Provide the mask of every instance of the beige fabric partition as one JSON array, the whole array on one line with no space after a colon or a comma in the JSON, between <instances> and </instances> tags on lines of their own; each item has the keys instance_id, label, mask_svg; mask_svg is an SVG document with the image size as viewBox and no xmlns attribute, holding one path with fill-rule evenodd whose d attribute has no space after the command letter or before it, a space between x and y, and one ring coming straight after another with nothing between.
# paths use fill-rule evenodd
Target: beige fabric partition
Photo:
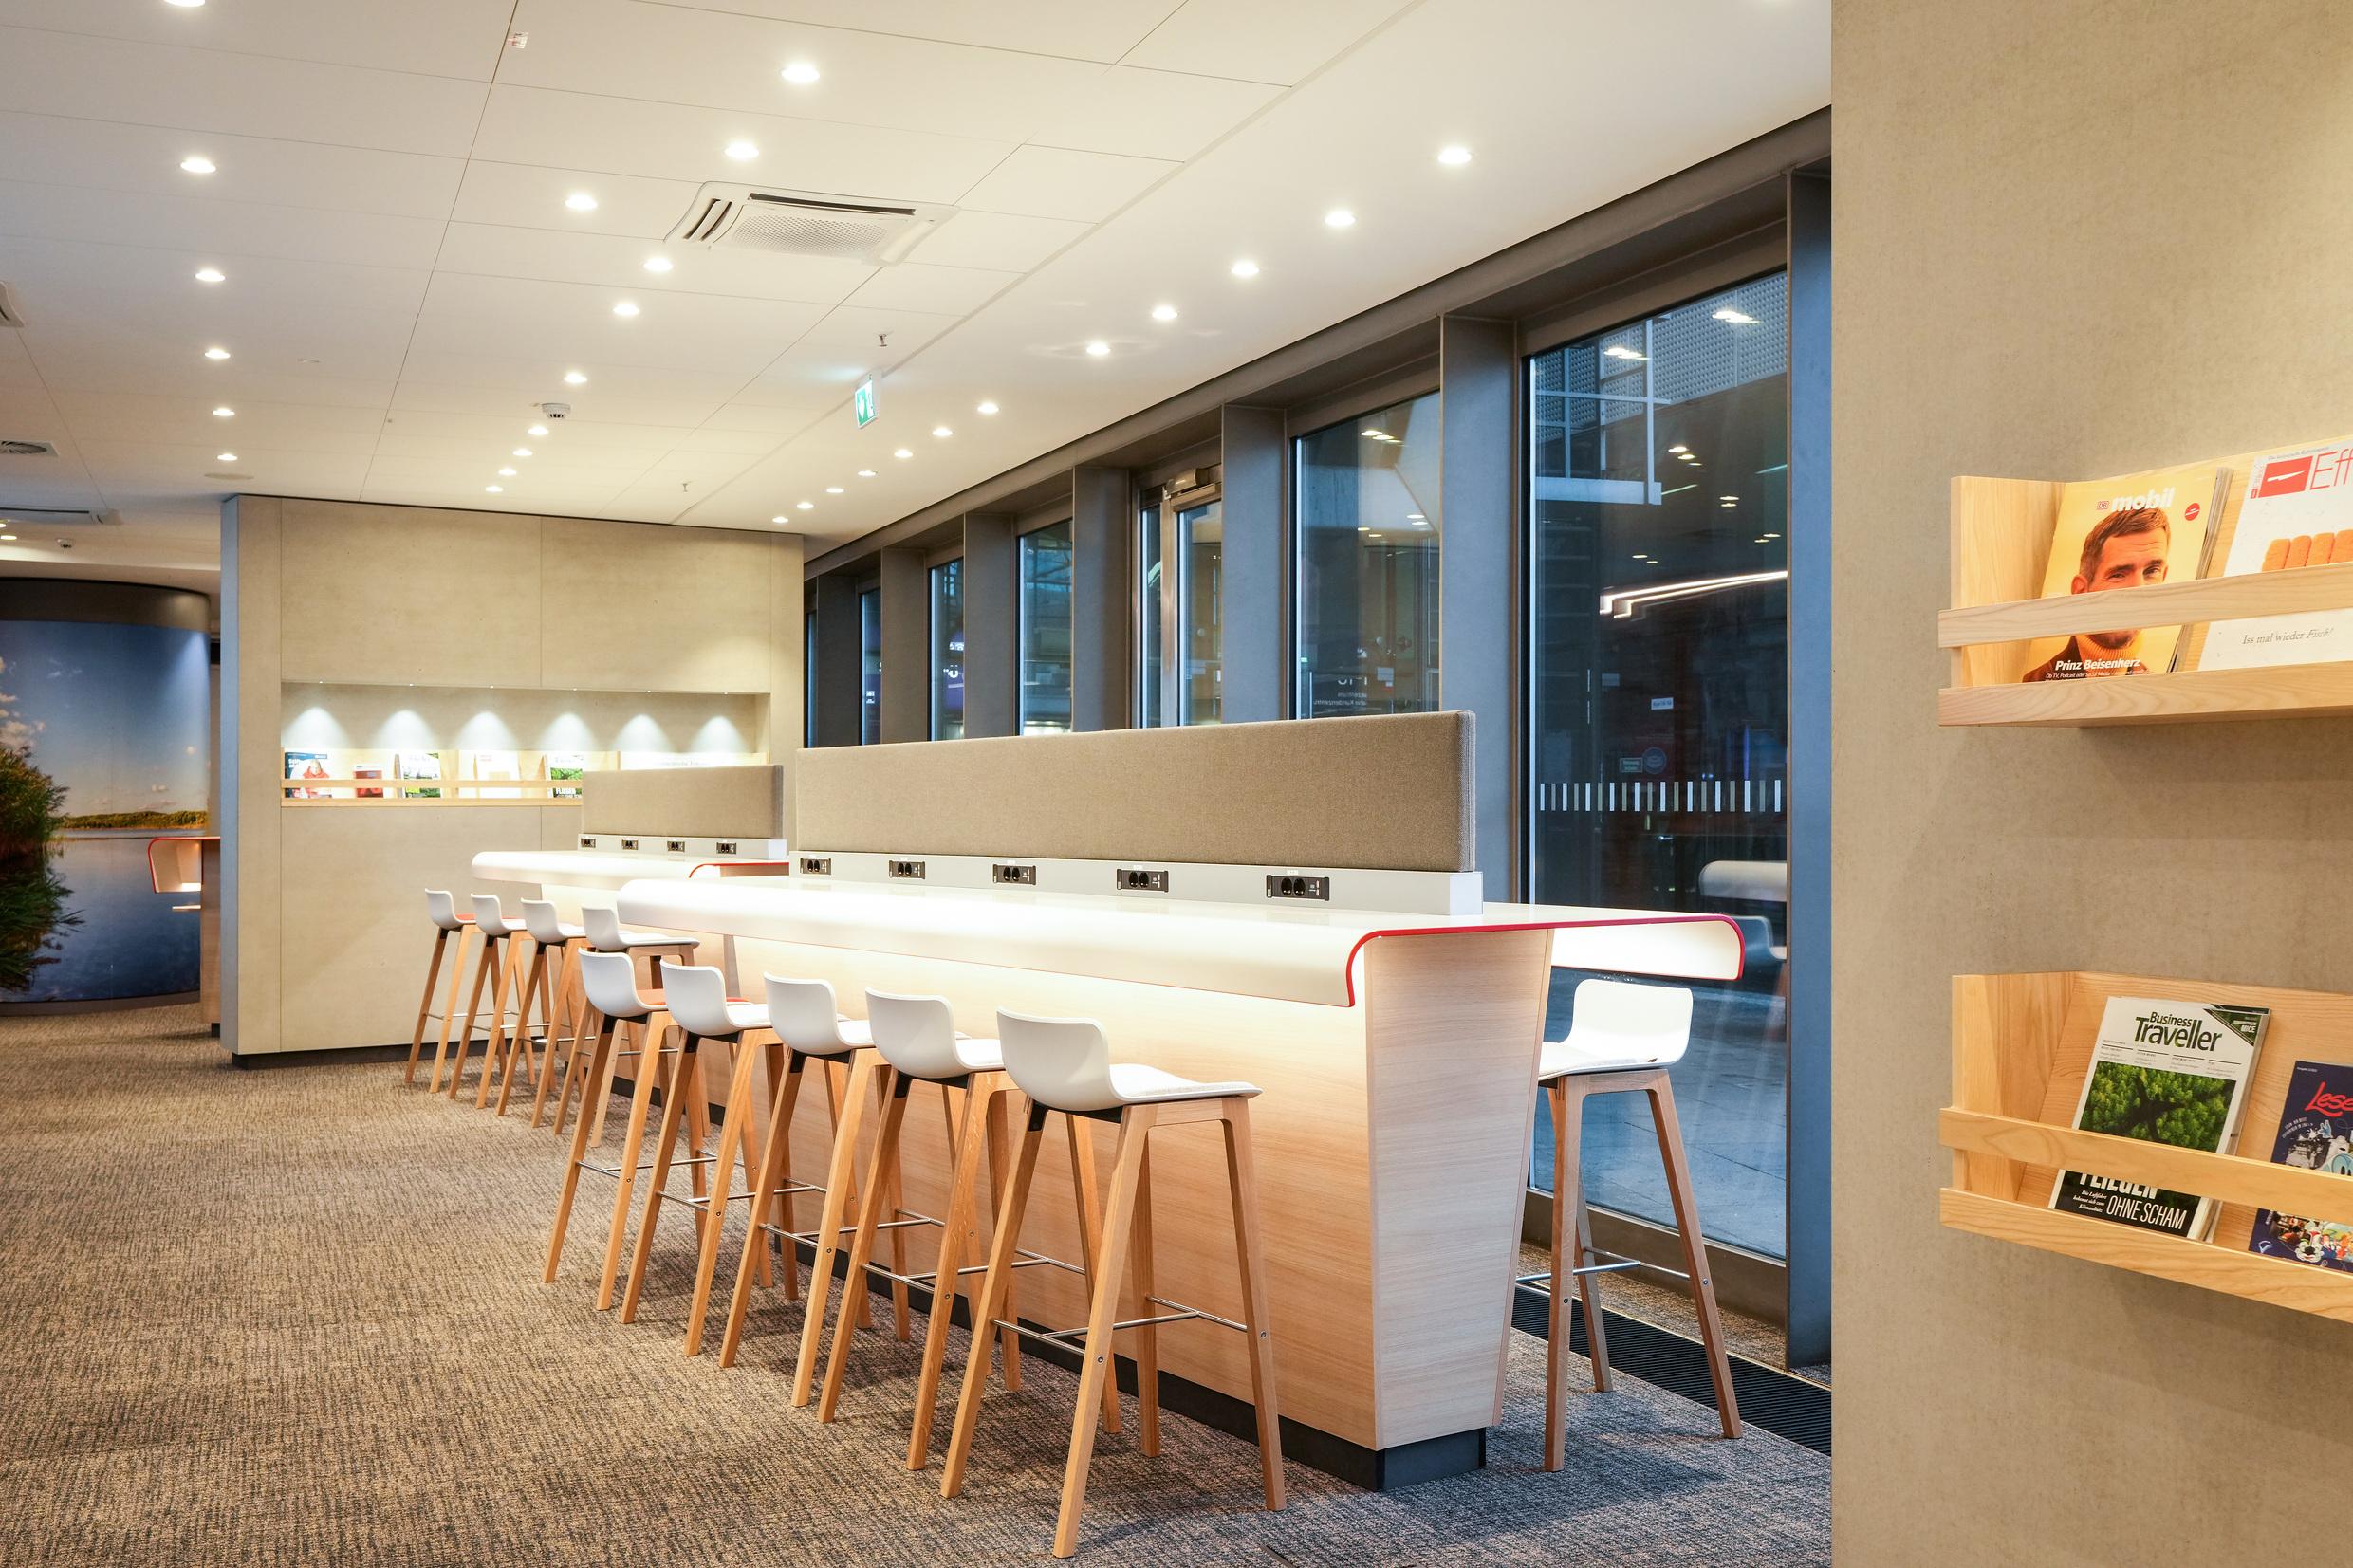
<instances>
[{"instance_id":1,"label":"beige fabric partition","mask_svg":"<svg viewBox=\"0 0 2353 1568\"><path fill-rule=\"evenodd\" d=\"M581 831L585 834L663 834L671 837L765 839L784 838L784 768L776 764L732 766L589 771L583 776Z\"/></svg>"},{"instance_id":2,"label":"beige fabric partition","mask_svg":"<svg viewBox=\"0 0 2353 1568\"><path fill-rule=\"evenodd\" d=\"M1471 714L1443 712L814 749L799 754L794 844L815 850L1460 872L1475 870Z\"/></svg>"},{"instance_id":3,"label":"beige fabric partition","mask_svg":"<svg viewBox=\"0 0 2353 1568\"><path fill-rule=\"evenodd\" d=\"M1950 662L1935 643L1935 613L1948 602L1948 489L1954 474L2082 479L2353 431L2342 323L2353 309L2353 167L2346 164L2353 44L2341 6L2256 0L2223 6L2068 0L1841 0L1835 24L1835 930L1836 1559L1841 1565L2110 1568L2291 1561L2324 1542L2291 1501L2340 1496L2353 1451L2333 1410L2344 1325L1939 1227L1936 1192L1951 1168L1935 1119L1951 1097L1950 976L2084 968L2353 992L2353 952L2343 941L2343 890L2353 881L2353 727L2335 719L2085 729L1938 729L1934 700Z\"/></svg>"}]
</instances>

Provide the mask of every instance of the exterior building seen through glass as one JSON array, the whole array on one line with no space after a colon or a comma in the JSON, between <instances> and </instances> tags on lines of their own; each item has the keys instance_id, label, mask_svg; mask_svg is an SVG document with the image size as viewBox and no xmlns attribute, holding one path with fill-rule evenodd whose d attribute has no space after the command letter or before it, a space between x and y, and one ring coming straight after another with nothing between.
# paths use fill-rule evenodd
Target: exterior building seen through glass
<instances>
[{"instance_id":1,"label":"exterior building seen through glass","mask_svg":"<svg viewBox=\"0 0 2353 1568\"><path fill-rule=\"evenodd\" d=\"M1163 721L1163 612L1164 561L1162 552L1160 502L1156 489L1139 503L1135 556L1135 610L1137 626L1135 719L1139 728L1158 727Z\"/></svg>"},{"instance_id":2,"label":"exterior building seen through glass","mask_svg":"<svg viewBox=\"0 0 2353 1568\"><path fill-rule=\"evenodd\" d=\"M1067 520L1022 535L1019 542L1019 727L1023 734L1068 731L1072 723L1072 528Z\"/></svg>"},{"instance_id":3,"label":"exterior building seen through glass","mask_svg":"<svg viewBox=\"0 0 2353 1568\"><path fill-rule=\"evenodd\" d=\"M862 591L859 597L861 650L860 745L878 744L880 740L882 659L880 596L879 588Z\"/></svg>"},{"instance_id":4,"label":"exterior building seen through glass","mask_svg":"<svg viewBox=\"0 0 2353 1568\"><path fill-rule=\"evenodd\" d=\"M1428 711L1440 708L1439 633L1441 548L1439 398L1435 393L1313 432L1296 441L1297 612L1295 711L1302 717Z\"/></svg>"},{"instance_id":5,"label":"exterior building seen through glass","mask_svg":"<svg viewBox=\"0 0 2353 1568\"><path fill-rule=\"evenodd\" d=\"M930 572L930 738L936 740L960 739L964 733L964 629L962 589L963 561L959 558L934 566Z\"/></svg>"},{"instance_id":6,"label":"exterior building seen through glass","mask_svg":"<svg viewBox=\"0 0 2353 1568\"><path fill-rule=\"evenodd\" d=\"M1528 361L1530 692L1528 805L1533 898L1544 902L1732 914L1747 935L1746 978L1733 984L1695 984L1691 1051L1672 1072L1704 1231L1710 1239L1775 1258L1786 1253L1788 1028L1788 300L1785 275L1772 274L1574 341ZM1619 1094L1588 1101L1582 1137L1584 1193L1593 1206L1673 1226L1643 1097ZM1547 1039L1566 1031L1576 973L1557 972ZM1536 1184L1550 1184L1549 1115L1538 1123Z\"/></svg>"}]
</instances>

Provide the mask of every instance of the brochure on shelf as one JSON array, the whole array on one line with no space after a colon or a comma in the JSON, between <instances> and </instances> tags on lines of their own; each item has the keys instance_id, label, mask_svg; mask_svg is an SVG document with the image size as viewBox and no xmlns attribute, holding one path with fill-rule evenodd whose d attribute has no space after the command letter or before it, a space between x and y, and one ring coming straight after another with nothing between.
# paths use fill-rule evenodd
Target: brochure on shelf
<instances>
[{"instance_id":1,"label":"brochure on shelf","mask_svg":"<svg viewBox=\"0 0 2353 1568\"><path fill-rule=\"evenodd\" d=\"M2294 1067L2270 1156L2274 1163L2353 1177L2353 1065L2342 1062L2297 1061ZM2353 1227L2287 1215L2266 1208L2255 1211L2250 1251L2344 1272L2353 1272Z\"/></svg>"},{"instance_id":2,"label":"brochure on shelf","mask_svg":"<svg viewBox=\"0 0 2353 1568\"><path fill-rule=\"evenodd\" d=\"M2353 563L2353 435L2334 441L2269 452L2252 459L2247 494L2239 508L2216 575L2227 577L2296 570L2310 566ZM2213 622L2207 629L2196 668L2216 670L2353 660L2353 609L2317 611Z\"/></svg>"},{"instance_id":3,"label":"brochure on shelf","mask_svg":"<svg viewBox=\"0 0 2353 1568\"><path fill-rule=\"evenodd\" d=\"M2227 494L2231 470L2222 464L2200 463L2062 486L2042 592L2044 598L2066 597L2196 577L2203 565L2211 528ZM2113 630L2038 639L2029 653L2029 667L2020 679L2027 683L2167 672L2172 669L2183 628L2175 626Z\"/></svg>"}]
</instances>

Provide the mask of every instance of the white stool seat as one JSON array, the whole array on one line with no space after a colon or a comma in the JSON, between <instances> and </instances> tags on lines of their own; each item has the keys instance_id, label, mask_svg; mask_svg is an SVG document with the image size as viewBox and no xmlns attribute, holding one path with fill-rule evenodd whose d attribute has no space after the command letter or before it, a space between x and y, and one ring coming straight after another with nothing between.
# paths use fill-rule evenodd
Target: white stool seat
<instances>
[{"instance_id":1,"label":"white stool seat","mask_svg":"<svg viewBox=\"0 0 2353 1568\"><path fill-rule=\"evenodd\" d=\"M1589 978L1579 983L1574 995L1570 1034L1563 1041L1544 1042L1540 1056L1539 1079L1674 1065L1688 1048L1693 1003L1692 993L1685 988Z\"/></svg>"},{"instance_id":2,"label":"white stool seat","mask_svg":"<svg viewBox=\"0 0 2353 1568\"><path fill-rule=\"evenodd\" d=\"M725 1005L727 1018L735 1031L769 1027L769 1016L767 1006L755 1004L740 1003L731 999Z\"/></svg>"},{"instance_id":3,"label":"white stool seat","mask_svg":"<svg viewBox=\"0 0 2353 1568\"><path fill-rule=\"evenodd\" d=\"M1611 1042L1601 1043L1580 1042L1573 1036L1569 1039L1543 1043L1538 1072L1540 1081L1566 1076L1623 1071L1668 1064L1663 1052L1642 1048L1638 1042Z\"/></svg>"},{"instance_id":4,"label":"white stool seat","mask_svg":"<svg viewBox=\"0 0 2353 1568\"><path fill-rule=\"evenodd\" d=\"M1113 1063L1108 1068L1111 1086L1121 1104L1162 1103L1194 1099L1253 1097L1261 1092L1257 1086L1244 1081L1202 1082L1186 1079L1145 1064Z\"/></svg>"},{"instance_id":5,"label":"white stool seat","mask_svg":"<svg viewBox=\"0 0 2353 1568\"><path fill-rule=\"evenodd\" d=\"M676 948L693 948L698 945L695 941L661 932L623 930L617 934L621 949L634 949L655 947Z\"/></svg>"}]
</instances>

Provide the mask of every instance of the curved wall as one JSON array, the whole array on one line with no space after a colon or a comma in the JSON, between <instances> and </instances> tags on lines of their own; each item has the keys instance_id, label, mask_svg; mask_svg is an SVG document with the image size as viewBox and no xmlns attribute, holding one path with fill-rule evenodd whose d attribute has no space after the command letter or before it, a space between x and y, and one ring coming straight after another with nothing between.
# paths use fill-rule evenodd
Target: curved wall
<instances>
[{"instance_id":1,"label":"curved wall","mask_svg":"<svg viewBox=\"0 0 2353 1568\"><path fill-rule=\"evenodd\" d=\"M155 835L207 833L212 710L209 600L200 594L134 585L44 580L0 581L0 1008L121 1005L184 999L198 989L199 934L194 898L155 893L147 868L147 844Z\"/></svg>"}]
</instances>

